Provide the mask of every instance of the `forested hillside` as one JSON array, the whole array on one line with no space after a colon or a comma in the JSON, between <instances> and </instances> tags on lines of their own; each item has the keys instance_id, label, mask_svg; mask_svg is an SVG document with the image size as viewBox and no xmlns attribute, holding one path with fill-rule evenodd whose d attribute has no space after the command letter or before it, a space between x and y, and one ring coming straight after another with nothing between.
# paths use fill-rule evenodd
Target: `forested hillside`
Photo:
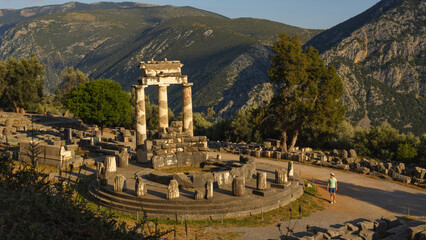
<instances>
[{"instance_id":1,"label":"forested hillside","mask_svg":"<svg viewBox=\"0 0 426 240\"><path fill-rule=\"evenodd\" d=\"M138 68L139 62L154 59L180 60L184 64L183 71L193 83L194 105L196 111L204 111L210 106L214 106L216 112L228 117L245 104L256 105L270 98L271 90L267 75L269 47L279 33L286 32L293 36L297 34L304 42L321 31L303 29L265 20L248 18L230 19L214 13L187 7L159 6L149 6L125 3L85 5L74 2L62 5L15 11L21 14L17 19L14 26L8 28L1 37L0 58L19 57L35 52L42 63L46 64L46 91L51 92L61 81L59 73L66 65L78 68L93 78L110 78L120 83L128 91L142 73ZM169 106L178 111L181 106L181 86L169 87ZM147 90L151 95L151 99L156 100L156 90L153 86ZM24 19L22 12L34 12L32 16ZM13 13L4 11L3 18Z\"/></svg>"}]
</instances>

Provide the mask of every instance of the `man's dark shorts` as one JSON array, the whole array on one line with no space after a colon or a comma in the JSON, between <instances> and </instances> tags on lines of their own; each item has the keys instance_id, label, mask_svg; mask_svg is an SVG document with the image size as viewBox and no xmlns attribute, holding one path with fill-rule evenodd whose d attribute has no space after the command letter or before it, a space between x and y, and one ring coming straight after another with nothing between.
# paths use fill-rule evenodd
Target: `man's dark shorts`
<instances>
[{"instance_id":1,"label":"man's dark shorts","mask_svg":"<svg viewBox=\"0 0 426 240\"><path fill-rule=\"evenodd\" d=\"M336 192L336 188L329 188L329 192L331 193L335 193Z\"/></svg>"}]
</instances>

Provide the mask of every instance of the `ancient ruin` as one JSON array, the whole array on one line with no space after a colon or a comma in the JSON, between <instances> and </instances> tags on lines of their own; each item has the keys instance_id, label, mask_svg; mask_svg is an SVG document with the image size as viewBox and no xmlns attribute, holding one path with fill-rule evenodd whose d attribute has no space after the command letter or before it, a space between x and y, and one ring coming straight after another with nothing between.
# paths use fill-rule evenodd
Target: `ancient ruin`
<instances>
[{"instance_id":1,"label":"ancient ruin","mask_svg":"<svg viewBox=\"0 0 426 240\"><path fill-rule=\"evenodd\" d=\"M199 164L207 159L207 139L205 136L201 137L193 137L193 130L192 93L191 91L192 83L188 83L188 77L181 74L181 67L184 65L177 61L155 61L141 62L140 67L144 76L138 79L139 84L133 86L136 94L136 138L137 158L139 163L152 162L154 169L177 166L199 166ZM147 136L145 106L145 88L149 86L158 86L158 114L159 118L158 129L158 134L159 138L153 141L147 140ZM171 122L170 127L168 120L168 108L167 87L172 84L182 84L183 106L183 122Z\"/></svg>"}]
</instances>

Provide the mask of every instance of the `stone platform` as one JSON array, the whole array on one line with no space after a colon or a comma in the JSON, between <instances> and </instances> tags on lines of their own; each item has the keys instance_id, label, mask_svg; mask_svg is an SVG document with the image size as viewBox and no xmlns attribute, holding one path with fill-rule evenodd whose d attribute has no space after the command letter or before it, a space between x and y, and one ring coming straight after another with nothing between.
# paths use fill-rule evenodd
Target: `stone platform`
<instances>
[{"instance_id":1,"label":"stone platform","mask_svg":"<svg viewBox=\"0 0 426 240\"><path fill-rule=\"evenodd\" d=\"M290 185L284 189L270 188L267 195L263 196L252 194L252 192L256 187L256 179L246 181L246 195L241 197L233 196L231 186L227 186L220 188L214 188L213 199L208 199L194 200L195 190L185 189L180 188L180 194L179 198L166 200L167 185L155 182L148 179L149 173L153 172L153 169L146 167L134 165L130 165L126 168L117 168L117 172L108 174L108 185L99 187L95 179L89 186L89 192L100 205L122 212L141 216L156 217L167 219L180 219L183 217L187 219L217 219L247 216L269 211L286 205L295 200L303 194L303 180L298 177L293 178ZM135 174L142 177L147 187L148 191L146 195L140 198L135 196ZM120 173L126 177L126 183L127 189L122 192L115 192L112 185L114 177ZM257 171L265 171L267 174L268 185L273 182L274 176L273 165L263 165L258 167Z\"/></svg>"}]
</instances>

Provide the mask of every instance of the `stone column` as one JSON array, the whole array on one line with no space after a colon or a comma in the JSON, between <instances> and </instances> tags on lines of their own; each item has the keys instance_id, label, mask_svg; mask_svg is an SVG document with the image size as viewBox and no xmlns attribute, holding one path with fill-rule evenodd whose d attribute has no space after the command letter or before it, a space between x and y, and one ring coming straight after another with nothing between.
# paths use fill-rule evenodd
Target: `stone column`
<instances>
[{"instance_id":1,"label":"stone column","mask_svg":"<svg viewBox=\"0 0 426 240\"><path fill-rule=\"evenodd\" d=\"M184 83L182 84L183 90L182 94L183 96L183 130L184 132L188 132L192 137L193 135L193 119L192 98L192 87L193 83Z\"/></svg>"},{"instance_id":2,"label":"stone column","mask_svg":"<svg viewBox=\"0 0 426 240\"><path fill-rule=\"evenodd\" d=\"M267 187L267 176L266 172L257 172L257 189L260 190L265 190Z\"/></svg>"},{"instance_id":3,"label":"stone column","mask_svg":"<svg viewBox=\"0 0 426 240\"><path fill-rule=\"evenodd\" d=\"M158 85L158 106L159 124L159 132L163 133L164 131L165 133L167 126L168 128L168 107L167 90L167 86L169 85Z\"/></svg>"},{"instance_id":4,"label":"stone column","mask_svg":"<svg viewBox=\"0 0 426 240\"><path fill-rule=\"evenodd\" d=\"M245 178L243 177L237 177L233 179L232 189L234 197L235 196L240 197L245 195Z\"/></svg>"},{"instance_id":5,"label":"stone column","mask_svg":"<svg viewBox=\"0 0 426 240\"><path fill-rule=\"evenodd\" d=\"M147 130L146 125L146 121L145 100L145 94L144 90L146 86L140 85L134 85L135 92L136 120L136 143L137 149L141 147L144 143L144 142L147 138L147 136L146 132Z\"/></svg>"}]
</instances>

